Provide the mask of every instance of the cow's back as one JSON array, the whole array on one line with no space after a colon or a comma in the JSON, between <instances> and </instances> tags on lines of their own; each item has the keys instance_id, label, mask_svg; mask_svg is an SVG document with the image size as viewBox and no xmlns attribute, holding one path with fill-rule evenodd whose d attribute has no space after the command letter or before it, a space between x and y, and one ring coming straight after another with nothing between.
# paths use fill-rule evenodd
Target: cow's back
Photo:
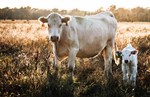
<instances>
[{"instance_id":1,"label":"cow's back","mask_svg":"<svg viewBox=\"0 0 150 97\"><path fill-rule=\"evenodd\" d=\"M77 35L79 44L79 51L77 55L77 56L82 57L92 57L94 56L104 49L108 42L109 41L114 41L117 26L117 22L116 20L113 16L109 14L104 13L102 14L90 16L80 17L74 17L74 21L71 22L73 22L72 25L75 26L75 30L77 31Z\"/></svg>"}]
</instances>

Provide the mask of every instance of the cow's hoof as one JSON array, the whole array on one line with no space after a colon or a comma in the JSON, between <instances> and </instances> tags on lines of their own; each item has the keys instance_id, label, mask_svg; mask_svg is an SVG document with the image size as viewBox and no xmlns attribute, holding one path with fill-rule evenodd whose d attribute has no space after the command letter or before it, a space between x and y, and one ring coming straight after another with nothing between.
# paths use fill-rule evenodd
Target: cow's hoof
<instances>
[{"instance_id":1,"label":"cow's hoof","mask_svg":"<svg viewBox=\"0 0 150 97\"><path fill-rule=\"evenodd\" d=\"M76 80L74 76L72 77L68 77L68 84L71 84L76 83Z\"/></svg>"},{"instance_id":2,"label":"cow's hoof","mask_svg":"<svg viewBox=\"0 0 150 97\"><path fill-rule=\"evenodd\" d=\"M68 78L68 84L72 84L73 83L73 79L69 77Z\"/></svg>"}]
</instances>

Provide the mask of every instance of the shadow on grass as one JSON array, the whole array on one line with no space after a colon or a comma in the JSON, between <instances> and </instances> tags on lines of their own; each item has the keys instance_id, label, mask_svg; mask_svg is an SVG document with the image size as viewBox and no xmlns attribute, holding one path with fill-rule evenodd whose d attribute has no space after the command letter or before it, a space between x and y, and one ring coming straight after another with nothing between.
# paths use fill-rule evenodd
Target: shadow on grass
<instances>
[{"instance_id":1,"label":"shadow on grass","mask_svg":"<svg viewBox=\"0 0 150 97\"><path fill-rule=\"evenodd\" d=\"M45 85L43 85L43 88L42 86L40 97L74 97L74 91L75 85L74 83L70 83L67 79L63 79L59 77L58 77L54 74L49 73L48 75L47 73L47 77Z\"/></svg>"},{"instance_id":2,"label":"shadow on grass","mask_svg":"<svg viewBox=\"0 0 150 97\"><path fill-rule=\"evenodd\" d=\"M16 53L21 50L21 47L10 45L4 43L0 43L0 54L4 56L5 55L11 55L15 53Z\"/></svg>"}]
</instances>

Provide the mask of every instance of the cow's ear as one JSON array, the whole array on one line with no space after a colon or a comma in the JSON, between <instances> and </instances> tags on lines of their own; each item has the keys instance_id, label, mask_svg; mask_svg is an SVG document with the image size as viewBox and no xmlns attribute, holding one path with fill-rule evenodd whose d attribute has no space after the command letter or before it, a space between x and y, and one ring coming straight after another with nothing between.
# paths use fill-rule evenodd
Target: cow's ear
<instances>
[{"instance_id":1,"label":"cow's ear","mask_svg":"<svg viewBox=\"0 0 150 97\"><path fill-rule=\"evenodd\" d=\"M41 18L40 16L38 20L43 23L47 23L48 21L46 17L42 16Z\"/></svg>"},{"instance_id":2,"label":"cow's ear","mask_svg":"<svg viewBox=\"0 0 150 97\"><path fill-rule=\"evenodd\" d=\"M117 57L117 58L121 58L122 54L122 52L120 51L116 51L115 54Z\"/></svg>"},{"instance_id":3,"label":"cow's ear","mask_svg":"<svg viewBox=\"0 0 150 97\"><path fill-rule=\"evenodd\" d=\"M138 50L134 50L130 52L132 53L130 54L138 54Z\"/></svg>"},{"instance_id":4,"label":"cow's ear","mask_svg":"<svg viewBox=\"0 0 150 97\"><path fill-rule=\"evenodd\" d=\"M66 26L68 26L68 22L70 19L70 17L64 17L63 19L62 17L62 21L61 19L62 23L66 23Z\"/></svg>"}]
</instances>

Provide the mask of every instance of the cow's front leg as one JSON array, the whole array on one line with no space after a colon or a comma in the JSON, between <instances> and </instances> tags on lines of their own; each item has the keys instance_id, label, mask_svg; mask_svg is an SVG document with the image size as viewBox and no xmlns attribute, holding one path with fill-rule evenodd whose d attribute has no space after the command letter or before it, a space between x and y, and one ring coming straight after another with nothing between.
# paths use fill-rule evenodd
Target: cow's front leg
<instances>
[{"instance_id":1,"label":"cow's front leg","mask_svg":"<svg viewBox=\"0 0 150 97\"><path fill-rule=\"evenodd\" d=\"M68 58L68 62L69 74L69 78L71 78L72 79L74 75L75 63L75 61L77 53L79 50L78 48L71 48L69 54Z\"/></svg>"},{"instance_id":2,"label":"cow's front leg","mask_svg":"<svg viewBox=\"0 0 150 97\"><path fill-rule=\"evenodd\" d=\"M58 70L58 64L56 56L54 54L53 63L53 68L56 70Z\"/></svg>"},{"instance_id":3,"label":"cow's front leg","mask_svg":"<svg viewBox=\"0 0 150 97\"><path fill-rule=\"evenodd\" d=\"M54 42L53 47L53 52L54 56L53 61L53 68L55 69L55 73L58 74L58 64L56 52L56 44Z\"/></svg>"}]
</instances>

